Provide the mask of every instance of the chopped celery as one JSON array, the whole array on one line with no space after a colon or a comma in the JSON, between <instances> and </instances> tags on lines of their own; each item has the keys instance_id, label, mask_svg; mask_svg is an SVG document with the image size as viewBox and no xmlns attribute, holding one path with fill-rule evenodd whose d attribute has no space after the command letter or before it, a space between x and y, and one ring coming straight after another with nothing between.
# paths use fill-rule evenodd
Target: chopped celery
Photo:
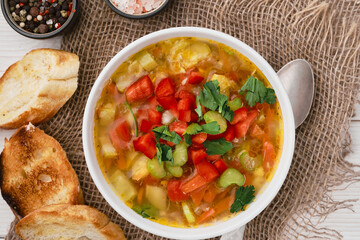
<instances>
[{"instance_id":1,"label":"chopped celery","mask_svg":"<svg viewBox=\"0 0 360 240\"><path fill-rule=\"evenodd\" d=\"M251 157L250 156L248 152L244 151L243 151L240 156L240 162L244 168L248 171L253 171L261 165L263 160L261 156Z\"/></svg>"},{"instance_id":2,"label":"chopped celery","mask_svg":"<svg viewBox=\"0 0 360 240\"><path fill-rule=\"evenodd\" d=\"M153 219L157 217L158 215L158 209L153 206L154 205L148 204L144 204L140 205L134 205L132 208L132 209L143 217L145 218L149 218Z\"/></svg>"},{"instance_id":3,"label":"chopped celery","mask_svg":"<svg viewBox=\"0 0 360 240\"><path fill-rule=\"evenodd\" d=\"M228 107L229 105L230 110L235 111L242 107L242 102L240 98L236 98L232 100L227 103Z\"/></svg>"},{"instance_id":4,"label":"chopped celery","mask_svg":"<svg viewBox=\"0 0 360 240\"><path fill-rule=\"evenodd\" d=\"M131 178L137 181L138 181L146 177L149 173L148 169L147 168L147 163L148 159L145 155L141 155L140 157L136 159L131 169L132 173L132 174Z\"/></svg>"},{"instance_id":5,"label":"chopped celery","mask_svg":"<svg viewBox=\"0 0 360 240\"><path fill-rule=\"evenodd\" d=\"M183 171L182 167L178 166L171 166L171 162L166 162L166 165L165 163L166 168L169 172L170 174L171 172L172 176L177 177L181 177L183 173Z\"/></svg>"},{"instance_id":6,"label":"chopped celery","mask_svg":"<svg viewBox=\"0 0 360 240\"><path fill-rule=\"evenodd\" d=\"M141 65L145 70L150 72L152 70L158 65L156 61L154 59L152 55L146 51L143 51L137 55L137 59Z\"/></svg>"},{"instance_id":7,"label":"chopped celery","mask_svg":"<svg viewBox=\"0 0 360 240\"><path fill-rule=\"evenodd\" d=\"M124 202L126 202L135 198L137 194L136 188L135 188L131 182L122 171L117 169L113 173L110 177L110 179L109 179L113 186L116 191Z\"/></svg>"},{"instance_id":8,"label":"chopped celery","mask_svg":"<svg viewBox=\"0 0 360 240\"><path fill-rule=\"evenodd\" d=\"M99 112L99 116L100 124L103 125L107 125L111 123L114 120L116 108L114 107L116 106L110 103L108 103L101 107L101 108Z\"/></svg>"},{"instance_id":9,"label":"chopped celery","mask_svg":"<svg viewBox=\"0 0 360 240\"><path fill-rule=\"evenodd\" d=\"M169 166L175 167L179 166L179 167L184 165L188 160L188 156L187 147L186 143L183 141L181 142L175 146L175 151L174 149L173 156L174 160L173 163L169 162L168 161Z\"/></svg>"},{"instance_id":10,"label":"chopped celery","mask_svg":"<svg viewBox=\"0 0 360 240\"><path fill-rule=\"evenodd\" d=\"M147 168L151 175L157 178L162 178L166 176L166 172L164 168L164 164L162 161L160 165L159 162L157 158L156 157L152 159L147 161Z\"/></svg>"},{"instance_id":11,"label":"chopped celery","mask_svg":"<svg viewBox=\"0 0 360 240\"><path fill-rule=\"evenodd\" d=\"M245 177L237 170L233 168L229 168L223 172L219 179L219 185L224 188L225 188L232 184L236 184L239 186L240 186L244 185L245 181Z\"/></svg>"},{"instance_id":12,"label":"chopped celery","mask_svg":"<svg viewBox=\"0 0 360 240\"><path fill-rule=\"evenodd\" d=\"M192 211L189 206L186 202L182 202L182 206L184 214L186 218L189 223L194 223L195 221L195 217L193 213L192 212Z\"/></svg>"},{"instance_id":13,"label":"chopped celery","mask_svg":"<svg viewBox=\"0 0 360 240\"><path fill-rule=\"evenodd\" d=\"M146 185L145 194L146 198L152 205L161 210L165 210L167 207L167 194L165 190L161 187L158 186Z\"/></svg>"},{"instance_id":14,"label":"chopped celery","mask_svg":"<svg viewBox=\"0 0 360 240\"><path fill-rule=\"evenodd\" d=\"M211 81L216 80L219 82L220 92L225 95L229 97L230 93L230 91L236 89L237 87L236 83L232 80L223 75L215 74L211 77Z\"/></svg>"},{"instance_id":15,"label":"chopped celery","mask_svg":"<svg viewBox=\"0 0 360 240\"><path fill-rule=\"evenodd\" d=\"M208 123L216 121L220 128L219 134L225 132L227 128L227 122L225 118L219 113L215 111L209 111L204 114L204 119L206 123Z\"/></svg>"}]
</instances>

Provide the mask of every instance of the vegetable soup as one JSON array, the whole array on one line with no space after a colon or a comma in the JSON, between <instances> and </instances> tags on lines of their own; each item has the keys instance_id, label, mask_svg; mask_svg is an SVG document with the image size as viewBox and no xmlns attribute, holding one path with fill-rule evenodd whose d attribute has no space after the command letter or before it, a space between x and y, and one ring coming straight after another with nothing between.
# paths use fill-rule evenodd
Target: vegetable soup
<instances>
[{"instance_id":1,"label":"vegetable soup","mask_svg":"<svg viewBox=\"0 0 360 240\"><path fill-rule=\"evenodd\" d=\"M193 227L218 221L245 210L248 204L252 202L265 183L271 179L281 154L283 135L282 116L274 91L260 70L242 54L220 43L198 38L174 38L151 45L143 49L118 67L105 86L96 106L95 121L95 142L98 161L105 177L119 197L131 208L143 217L169 226L184 227Z\"/></svg>"}]
</instances>

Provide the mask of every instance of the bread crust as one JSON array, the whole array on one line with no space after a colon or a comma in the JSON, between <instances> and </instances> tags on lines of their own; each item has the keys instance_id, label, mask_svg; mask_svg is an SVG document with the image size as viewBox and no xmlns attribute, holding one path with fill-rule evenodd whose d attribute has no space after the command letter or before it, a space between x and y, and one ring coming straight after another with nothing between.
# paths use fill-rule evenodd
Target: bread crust
<instances>
[{"instance_id":1,"label":"bread crust","mask_svg":"<svg viewBox=\"0 0 360 240\"><path fill-rule=\"evenodd\" d=\"M68 235L62 235L63 229L68 229L67 234L72 231L79 235L77 236L71 236L71 239L79 239L83 237L88 237L85 239L92 239L95 234L102 239L111 240L122 240L126 239L120 227L109 220L107 216L96 209L85 205L55 204L57 205L52 205L46 206L31 213L18 222L16 226L16 233L24 240L28 240L33 239L28 237L30 231L39 232L43 235L35 236L38 239L57 239L61 237L67 239ZM89 227L94 233L89 233Z\"/></svg>"},{"instance_id":2,"label":"bread crust","mask_svg":"<svg viewBox=\"0 0 360 240\"><path fill-rule=\"evenodd\" d=\"M20 128L9 140L5 139L5 146L3 151L0 156L0 181L1 193L4 199L9 205L18 218L23 217L35 210L47 205L59 203L83 204L83 197L79 182L76 174L69 162L64 151L58 142L53 138L34 126L30 124Z\"/></svg>"},{"instance_id":3,"label":"bread crust","mask_svg":"<svg viewBox=\"0 0 360 240\"><path fill-rule=\"evenodd\" d=\"M46 121L55 115L58 111L76 91L79 66L80 62L78 56L65 51L52 49L37 49L31 51L25 55L23 59L15 63L9 67L0 79L0 123L0 127L9 129L18 128L30 122L37 124ZM28 94L22 94L26 88L29 88ZM12 107L7 102L11 103L20 102ZM14 94L9 94L10 89ZM1 105L2 101L4 105Z\"/></svg>"}]
</instances>

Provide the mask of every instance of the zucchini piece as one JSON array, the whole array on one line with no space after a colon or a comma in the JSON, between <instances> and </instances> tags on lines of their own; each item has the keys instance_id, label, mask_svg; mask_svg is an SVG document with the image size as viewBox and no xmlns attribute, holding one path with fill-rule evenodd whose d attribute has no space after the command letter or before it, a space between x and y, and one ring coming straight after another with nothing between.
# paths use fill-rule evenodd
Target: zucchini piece
<instances>
[{"instance_id":1,"label":"zucchini piece","mask_svg":"<svg viewBox=\"0 0 360 240\"><path fill-rule=\"evenodd\" d=\"M152 55L146 51L142 51L144 52L139 53L136 58L139 62L142 67L147 71L149 72L155 68L156 68L158 64L157 63L154 59Z\"/></svg>"},{"instance_id":2,"label":"zucchini piece","mask_svg":"<svg viewBox=\"0 0 360 240\"><path fill-rule=\"evenodd\" d=\"M236 83L232 80L223 75L215 74L211 77L211 81L216 80L219 82L220 92L225 95L229 97L230 93L231 90L235 90L237 87Z\"/></svg>"},{"instance_id":3,"label":"zucchini piece","mask_svg":"<svg viewBox=\"0 0 360 240\"><path fill-rule=\"evenodd\" d=\"M136 189L131 182L122 171L117 169L114 172L110 177L110 181L114 188L116 192L124 202L125 202L129 201L135 198L137 194L137 190Z\"/></svg>"},{"instance_id":4,"label":"zucchini piece","mask_svg":"<svg viewBox=\"0 0 360 240\"><path fill-rule=\"evenodd\" d=\"M160 165L159 162L157 158L155 157L152 159L147 161L147 168L151 175L155 177L156 178L162 178L166 176L166 172L164 168L164 164L162 161Z\"/></svg>"},{"instance_id":5,"label":"zucchini piece","mask_svg":"<svg viewBox=\"0 0 360 240\"><path fill-rule=\"evenodd\" d=\"M166 164L165 165L167 170L169 170L167 171L173 175L171 176L177 177L181 177L183 173L183 171L182 167L178 166L171 166L171 163L170 162L166 162Z\"/></svg>"},{"instance_id":6,"label":"zucchini piece","mask_svg":"<svg viewBox=\"0 0 360 240\"><path fill-rule=\"evenodd\" d=\"M219 113L215 111L209 111L204 114L204 119L206 123L214 122L215 120L220 127L220 129L219 134L225 132L227 128L227 122L225 118Z\"/></svg>"},{"instance_id":7,"label":"zucchini piece","mask_svg":"<svg viewBox=\"0 0 360 240\"><path fill-rule=\"evenodd\" d=\"M248 152L247 151L243 151L240 155L240 162L244 168L248 171L253 171L260 166L261 166L263 160L261 156L260 155L255 157L250 157Z\"/></svg>"},{"instance_id":8,"label":"zucchini piece","mask_svg":"<svg viewBox=\"0 0 360 240\"><path fill-rule=\"evenodd\" d=\"M229 105L230 110L235 111L242 107L243 103L242 105L242 102L240 98L236 98L232 100L227 103L228 107Z\"/></svg>"},{"instance_id":9,"label":"zucchini piece","mask_svg":"<svg viewBox=\"0 0 360 240\"><path fill-rule=\"evenodd\" d=\"M194 223L196 220L194 215L191 209L187 203L186 202L182 202L182 206L184 214L186 218L189 223Z\"/></svg>"},{"instance_id":10,"label":"zucchini piece","mask_svg":"<svg viewBox=\"0 0 360 240\"><path fill-rule=\"evenodd\" d=\"M148 159L145 155L141 155L140 157L136 159L131 169L132 173L132 174L131 178L137 181L138 181L146 177L149 173L148 169L147 168L147 163Z\"/></svg>"},{"instance_id":11,"label":"zucchini piece","mask_svg":"<svg viewBox=\"0 0 360 240\"><path fill-rule=\"evenodd\" d=\"M167 194L165 190L161 187L157 186L146 185L145 194L146 198L152 205L161 210L166 210L167 206Z\"/></svg>"},{"instance_id":12,"label":"zucchini piece","mask_svg":"<svg viewBox=\"0 0 360 240\"><path fill-rule=\"evenodd\" d=\"M178 167L182 166L188 161L188 157L187 146L185 142L183 141L181 142L175 146L175 151L174 149L173 156L174 160L172 164L172 162L167 162L168 165L172 167Z\"/></svg>"},{"instance_id":13,"label":"zucchini piece","mask_svg":"<svg viewBox=\"0 0 360 240\"><path fill-rule=\"evenodd\" d=\"M243 186L245 182L245 177L237 170L233 168L229 168L223 172L219 179L219 182L218 182L221 187L225 188L231 185L231 184L235 184L239 186Z\"/></svg>"},{"instance_id":14,"label":"zucchini piece","mask_svg":"<svg viewBox=\"0 0 360 240\"><path fill-rule=\"evenodd\" d=\"M115 115L116 110L115 105L111 104L112 103L108 103L101 107L101 108L98 115L99 117L100 126L101 125L107 125L114 121Z\"/></svg>"}]
</instances>

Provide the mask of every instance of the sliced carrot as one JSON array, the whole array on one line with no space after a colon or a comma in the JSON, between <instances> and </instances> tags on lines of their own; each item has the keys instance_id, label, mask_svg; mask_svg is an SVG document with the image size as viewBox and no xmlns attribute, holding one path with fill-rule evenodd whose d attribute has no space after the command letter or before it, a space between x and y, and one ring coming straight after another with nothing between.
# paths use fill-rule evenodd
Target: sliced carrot
<instances>
[{"instance_id":1,"label":"sliced carrot","mask_svg":"<svg viewBox=\"0 0 360 240\"><path fill-rule=\"evenodd\" d=\"M195 190L200 188L208 183L205 179L198 174L191 179L187 182L183 184L180 188L180 189L183 193L187 194Z\"/></svg>"},{"instance_id":2,"label":"sliced carrot","mask_svg":"<svg viewBox=\"0 0 360 240\"><path fill-rule=\"evenodd\" d=\"M108 170L110 169L113 163L113 159L111 158L105 158L104 161L105 169Z\"/></svg>"},{"instance_id":3,"label":"sliced carrot","mask_svg":"<svg viewBox=\"0 0 360 240\"><path fill-rule=\"evenodd\" d=\"M195 206L199 206L204 196L206 189L206 187L202 187L204 188L201 188L190 193L190 196Z\"/></svg>"},{"instance_id":4,"label":"sliced carrot","mask_svg":"<svg viewBox=\"0 0 360 240\"><path fill-rule=\"evenodd\" d=\"M245 177L245 181L244 186L246 186L251 185L253 177L252 174L251 174L247 172L244 173Z\"/></svg>"},{"instance_id":5,"label":"sliced carrot","mask_svg":"<svg viewBox=\"0 0 360 240\"><path fill-rule=\"evenodd\" d=\"M160 181L161 180L154 177L150 176L152 175L150 173L148 176L144 178L143 183L149 185L157 185Z\"/></svg>"},{"instance_id":6,"label":"sliced carrot","mask_svg":"<svg viewBox=\"0 0 360 240\"><path fill-rule=\"evenodd\" d=\"M215 212L215 216L219 215L220 214L226 210L229 210L233 202L234 202L235 197L233 194L219 201L214 207Z\"/></svg>"},{"instance_id":7,"label":"sliced carrot","mask_svg":"<svg viewBox=\"0 0 360 240\"><path fill-rule=\"evenodd\" d=\"M138 204L142 204L143 200L144 200L145 186L145 185L141 187L140 188L138 192L137 199Z\"/></svg>"},{"instance_id":8,"label":"sliced carrot","mask_svg":"<svg viewBox=\"0 0 360 240\"><path fill-rule=\"evenodd\" d=\"M126 159L123 154L123 153L118 151L118 157L116 161L116 163L117 167L121 170L123 170L127 168L127 163Z\"/></svg>"},{"instance_id":9,"label":"sliced carrot","mask_svg":"<svg viewBox=\"0 0 360 240\"><path fill-rule=\"evenodd\" d=\"M224 198L229 191L230 189L230 187L227 187L226 189L217 195L216 199L219 199L220 200Z\"/></svg>"},{"instance_id":10,"label":"sliced carrot","mask_svg":"<svg viewBox=\"0 0 360 240\"><path fill-rule=\"evenodd\" d=\"M207 189L204 195L204 201L208 203L212 203L217 195L218 194L218 190L214 184L211 184Z\"/></svg>"},{"instance_id":11,"label":"sliced carrot","mask_svg":"<svg viewBox=\"0 0 360 240\"><path fill-rule=\"evenodd\" d=\"M216 211L212 208L210 208L210 209L203 213L197 218L197 222L200 224L205 222L209 220L214 216L215 216Z\"/></svg>"}]
</instances>

